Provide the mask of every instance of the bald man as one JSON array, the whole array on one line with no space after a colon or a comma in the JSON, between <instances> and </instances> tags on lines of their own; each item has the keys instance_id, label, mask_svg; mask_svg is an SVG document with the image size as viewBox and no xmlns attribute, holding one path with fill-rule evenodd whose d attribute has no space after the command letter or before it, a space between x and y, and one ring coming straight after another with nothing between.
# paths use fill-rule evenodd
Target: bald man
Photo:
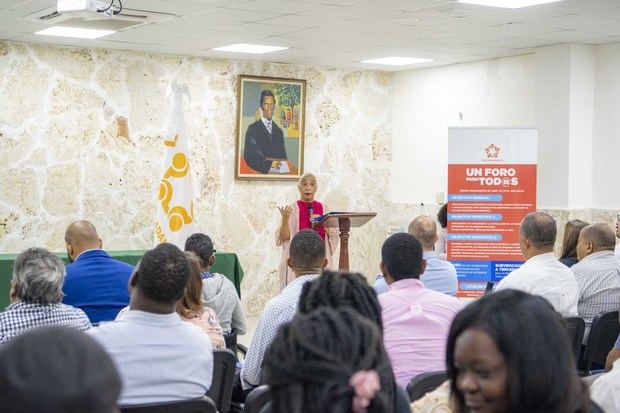
<instances>
[{"instance_id":1,"label":"bald man","mask_svg":"<svg viewBox=\"0 0 620 413\"><path fill-rule=\"evenodd\" d=\"M578 263L571 267L577 281L579 288L578 314L586 323L586 334L583 341L587 338L592 321L597 314L604 311L617 311L620 306L620 262L614 257L615 237L613 229L607 224L594 224L585 227L581 230L576 248Z\"/></svg>"},{"instance_id":2,"label":"bald man","mask_svg":"<svg viewBox=\"0 0 620 413\"><path fill-rule=\"evenodd\" d=\"M425 287L455 297L458 289L457 272L453 264L447 261L439 259L438 254L435 250L435 245L438 240L437 226L434 220L428 216L424 215L420 215L411 222L408 229L409 234L413 235L422 244L423 250L423 257L427 263L426 269L420 278Z\"/></svg>"},{"instance_id":3,"label":"bald man","mask_svg":"<svg viewBox=\"0 0 620 413\"><path fill-rule=\"evenodd\" d=\"M427 263L425 271L421 274L420 279L426 288L455 297L458 289L457 272L453 264L438 257L438 253L435 250L435 245L438 240L437 226L434 220L428 216L424 215L420 215L411 222L408 229L408 233L412 235L422 244L423 250L423 258ZM378 294L387 291L387 284L382 275L378 275L375 282L374 287Z\"/></svg>"},{"instance_id":4,"label":"bald man","mask_svg":"<svg viewBox=\"0 0 620 413\"><path fill-rule=\"evenodd\" d=\"M88 221L77 221L70 224L65 233L66 250L70 261L66 268L67 273L63 289L64 296L63 303L82 309L87 315L93 324L114 320L120 310L129 304L128 282L134 268L130 265L111 258L109 254L102 250L102 242L93 224Z\"/></svg>"},{"instance_id":5,"label":"bald man","mask_svg":"<svg viewBox=\"0 0 620 413\"><path fill-rule=\"evenodd\" d=\"M577 283L571 269L559 262L554 252L554 248L557 232L557 225L555 219L547 213L542 211L535 211L525 216L520 225L520 248L526 262L506 276L498 283L495 291L500 291L504 289L513 289L544 297L563 317L575 317L578 312L578 299L579 295Z\"/></svg>"}]
</instances>

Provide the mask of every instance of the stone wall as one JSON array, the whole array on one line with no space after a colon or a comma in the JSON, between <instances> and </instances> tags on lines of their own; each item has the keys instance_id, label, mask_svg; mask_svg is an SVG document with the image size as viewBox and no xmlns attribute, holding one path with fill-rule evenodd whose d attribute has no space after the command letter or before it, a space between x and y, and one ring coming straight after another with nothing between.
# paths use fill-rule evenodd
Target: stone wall
<instances>
[{"instance_id":1,"label":"stone wall","mask_svg":"<svg viewBox=\"0 0 620 413\"><path fill-rule=\"evenodd\" d=\"M155 206L163 159L162 135L171 101L165 95L171 80L188 84L191 96L185 103L185 115L190 142L191 166L196 197L196 220L199 228L213 236L217 250L237 252L246 274L242 286L244 301L251 313L259 313L266 299L277 292L277 269L280 252L274 245L274 234L280 218L276 206L296 200L296 183L234 181L237 75L242 74L307 79L305 170L316 173L319 183L318 198L335 210L377 211L380 215L362 231L354 230L350 247L352 268L370 275L378 272L379 246L391 229L405 225L416 210L412 205L393 205L385 196L391 162L390 103L388 98L392 74L381 72L336 70L315 67L229 61L93 49L76 49L0 42L0 243L0 252L18 252L30 246L43 246L55 251L64 250L63 234L67 224L76 219L90 219L97 227L107 250L146 249L154 246ZM406 190L416 190L414 181Z\"/></svg>"}]
</instances>

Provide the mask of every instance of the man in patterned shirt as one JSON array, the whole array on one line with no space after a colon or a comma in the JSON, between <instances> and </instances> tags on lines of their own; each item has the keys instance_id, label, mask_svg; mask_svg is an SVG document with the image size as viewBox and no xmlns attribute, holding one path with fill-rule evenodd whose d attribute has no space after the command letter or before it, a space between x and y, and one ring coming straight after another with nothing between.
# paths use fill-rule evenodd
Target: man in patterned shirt
<instances>
[{"instance_id":1,"label":"man in patterned shirt","mask_svg":"<svg viewBox=\"0 0 620 413\"><path fill-rule=\"evenodd\" d=\"M607 224L594 224L583 228L580 233L576 250L578 263L571 267L579 287L578 315L586 321L586 331L584 342L587 338L591 324L596 315L601 312L616 311L620 306L620 262L614 257L615 235L611 227Z\"/></svg>"},{"instance_id":2,"label":"man in patterned shirt","mask_svg":"<svg viewBox=\"0 0 620 413\"><path fill-rule=\"evenodd\" d=\"M290 242L289 257L287 263L294 273L296 278L284 288L280 294L268 302L259 320L245 359L241 374L242 388L247 390L260 384L260 373L264 354L271 344L280 326L291 321L297 311L300 294L304 284L317 278L327 264L324 242L314 230L306 229L297 233Z\"/></svg>"},{"instance_id":3,"label":"man in patterned shirt","mask_svg":"<svg viewBox=\"0 0 620 413\"><path fill-rule=\"evenodd\" d=\"M88 318L82 310L61 303L62 295L62 288L65 276L65 268L61 260L53 254L45 249L39 248L30 248L21 253L15 261L12 276L10 296L12 303L0 315L0 343L4 343L16 336L38 327L56 325L72 327L82 330L88 330L91 326Z\"/></svg>"}]
</instances>

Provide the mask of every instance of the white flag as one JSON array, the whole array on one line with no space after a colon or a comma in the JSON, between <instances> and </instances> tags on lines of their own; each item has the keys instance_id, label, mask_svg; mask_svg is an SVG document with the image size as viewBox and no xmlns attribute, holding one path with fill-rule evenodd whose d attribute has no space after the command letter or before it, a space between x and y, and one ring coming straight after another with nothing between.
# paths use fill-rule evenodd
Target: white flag
<instances>
[{"instance_id":1,"label":"white flag","mask_svg":"<svg viewBox=\"0 0 620 413\"><path fill-rule=\"evenodd\" d=\"M188 93L187 86L181 86L174 82L171 86L173 97L172 109L169 115L166 131L164 136L165 156L162 179L160 183L157 207L158 213L158 220L155 232L159 243L167 242L174 244L183 250L185 239L194 232L193 192L190 172L188 143L183 112L183 96Z\"/></svg>"}]
</instances>

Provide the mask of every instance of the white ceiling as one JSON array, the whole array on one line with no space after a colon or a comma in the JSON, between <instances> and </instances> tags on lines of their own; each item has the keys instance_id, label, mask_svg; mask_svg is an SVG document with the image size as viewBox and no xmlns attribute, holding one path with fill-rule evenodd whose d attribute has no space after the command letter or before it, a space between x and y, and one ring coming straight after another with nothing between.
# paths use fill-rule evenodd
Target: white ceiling
<instances>
[{"instance_id":1,"label":"white ceiling","mask_svg":"<svg viewBox=\"0 0 620 413\"><path fill-rule=\"evenodd\" d=\"M414 66L432 66L529 53L536 47L559 43L603 44L620 41L620 0L570 0L515 10L461 4L453 0L123 0L123 7L173 13L161 21L135 26L96 40L69 39L39 36L32 33L49 26L27 16L55 6L56 0L0 0L0 39L23 42L134 50L158 53L204 56L212 58L243 59L352 68L377 68L359 62L364 59L392 56L407 56L434 59L433 63ZM234 43L253 43L290 47L289 50L262 55L251 55L216 52L210 49Z\"/></svg>"}]
</instances>

